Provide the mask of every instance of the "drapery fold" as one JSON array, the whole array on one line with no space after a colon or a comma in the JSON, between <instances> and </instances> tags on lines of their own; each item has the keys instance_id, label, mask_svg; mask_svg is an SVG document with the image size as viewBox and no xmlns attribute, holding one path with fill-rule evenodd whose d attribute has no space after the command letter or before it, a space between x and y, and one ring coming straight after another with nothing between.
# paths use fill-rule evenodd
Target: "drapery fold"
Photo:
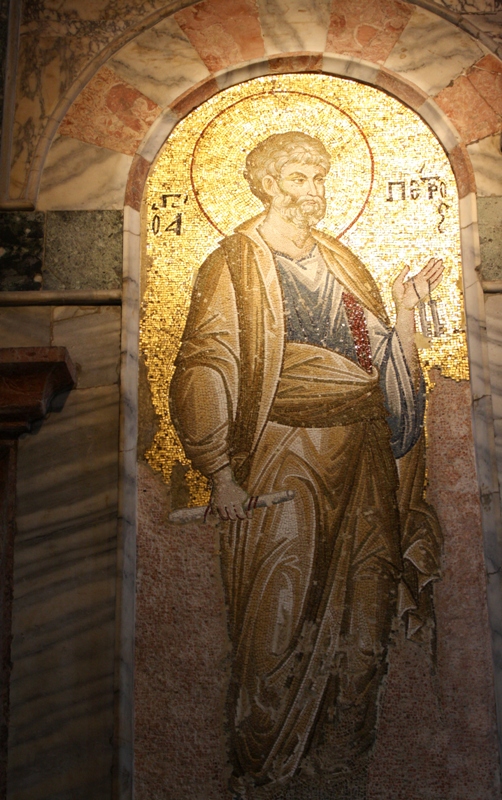
<instances>
[{"instance_id":1,"label":"drapery fold","mask_svg":"<svg viewBox=\"0 0 502 800\"><path fill-rule=\"evenodd\" d=\"M441 536L437 518L423 496L425 465L419 401L395 331L390 328L375 282L355 255L327 235L314 232L321 256L340 293L348 290L364 308L372 350L372 373L339 353L304 342L287 341L283 295L273 256L259 232L260 218L247 223L208 257L198 276L170 391L171 415L189 459L207 476L230 462L237 480L251 495L293 489L295 500L270 509L256 510L253 519L227 524L222 535L222 567L233 650L228 710L235 790L252 796L253 787L279 782L293 775L315 745L335 755L319 769L341 770L370 748L375 734L378 692L385 669L389 631L398 610L406 617L408 634L417 638L431 616L430 585L439 575ZM398 432L406 434L397 441L391 422L401 416ZM392 448L399 453L399 477Z\"/></svg>"}]
</instances>

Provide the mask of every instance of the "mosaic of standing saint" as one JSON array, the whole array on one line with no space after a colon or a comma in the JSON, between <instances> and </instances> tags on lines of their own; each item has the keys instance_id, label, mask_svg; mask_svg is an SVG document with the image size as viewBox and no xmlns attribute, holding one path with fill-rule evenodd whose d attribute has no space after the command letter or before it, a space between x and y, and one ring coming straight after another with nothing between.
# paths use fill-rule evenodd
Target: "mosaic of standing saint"
<instances>
[{"instance_id":1,"label":"mosaic of standing saint","mask_svg":"<svg viewBox=\"0 0 502 800\"><path fill-rule=\"evenodd\" d=\"M415 310L442 281L443 261L433 256L411 280L405 267L392 285L396 324L391 325L375 280L359 258L336 238L316 228L326 213L324 182L330 168L330 156L320 140L297 130L267 136L246 157L245 175L251 191L263 204L265 211L240 225L206 259L198 273L170 388L171 418L188 459L211 482L211 512L222 519L221 558L233 662L227 704L233 798L280 797L293 778L332 787L338 798L364 784L368 758L376 733L378 695L386 669L386 657L393 621L406 615L411 636L432 617L431 580L439 575L440 533L434 510L423 500L425 387L415 346ZM255 497L289 491L289 499L277 505L252 509Z\"/></svg>"}]
</instances>

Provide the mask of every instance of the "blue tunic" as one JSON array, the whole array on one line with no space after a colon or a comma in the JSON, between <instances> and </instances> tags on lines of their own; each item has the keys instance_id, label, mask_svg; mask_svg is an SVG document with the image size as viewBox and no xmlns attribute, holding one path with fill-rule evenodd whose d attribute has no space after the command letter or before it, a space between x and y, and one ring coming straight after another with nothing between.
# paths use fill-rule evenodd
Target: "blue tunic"
<instances>
[{"instance_id":1,"label":"blue tunic","mask_svg":"<svg viewBox=\"0 0 502 800\"><path fill-rule=\"evenodd\" d=\"M308 255L298 260L293 259L279 252L273 252L283 294L286 322L286 340L294 342L307 343L331 350L357 363L357 354L342 298L343 289L326 266L317 245ZM387 404L388 422L392 433L391 446L395 458L402 458L417 441L422 430L425 408L425 385L422 375L418 389L415 388L396 332L385 327L375 319L368 326L372 349L373 364L379 369L380 384Z\"/></svg>"}]
</instances>

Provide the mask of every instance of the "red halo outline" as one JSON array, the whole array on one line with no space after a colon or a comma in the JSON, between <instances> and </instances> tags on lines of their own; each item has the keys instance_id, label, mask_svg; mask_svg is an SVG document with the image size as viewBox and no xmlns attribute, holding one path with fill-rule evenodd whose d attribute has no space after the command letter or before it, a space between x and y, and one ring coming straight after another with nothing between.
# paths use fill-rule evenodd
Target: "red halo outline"
<instances>
[{"instance_id":1,"label":"red halo outline","mask_svg":"<svg viewBox=\"0 0 502 800\"><path fill-rule=\"evenodd\" d=\"M227 235L220 230L203 207L200 201L194 182L193 170L194 170L195 155L199 143L210 126L220 116L239 104L255 97L260 97L265 95L286 94L294 94L313 98L319 100L335 109L349 120L355 127L361 135L367 147L370 160L371 168L370 185L362 206L359 212L354 218L336 237L341 238L360 218L366 207L373 188L375 167L372 150L365 133L357 121L348 113L335 104L318 95L294 90L279 89L265 92L261 92L247 96L236 101L220 111L207 123L197 139L192 152L190 167L190 180L192 189L198 206L201 212L215 230L223 236Z\"/></svg>"}]
</instances>

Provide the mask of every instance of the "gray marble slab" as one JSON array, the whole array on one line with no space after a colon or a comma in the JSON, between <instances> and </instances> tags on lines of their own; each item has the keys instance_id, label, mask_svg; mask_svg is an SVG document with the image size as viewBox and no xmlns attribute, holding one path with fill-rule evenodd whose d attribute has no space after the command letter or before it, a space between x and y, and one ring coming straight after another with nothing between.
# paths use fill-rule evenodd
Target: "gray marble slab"
<instances>
[{"instance_id":1,"label":"gray marble slab","mask_svg":"<svg viewBox=\"0 0 502 800\"><path fill-rule=\"evenodd\" d=\"M0 307L0 347L24 347L49 346L51 342L51 307Z\"/></svg>"},{"instance_id":2,"label":"gray marble slab","mask_svg":"<svg viewBox=\"0 0 502 800\"><path fill-rule=\"evenodd\" d=\"M25 183L27 168L36 152L40 134L51 125L58 103L65 94L70 95L84 73L87 80L93 72L92 62L109 46L145 17L151 23L164 14L165 0L108 0L55 3L38 1L22 3L22 21L20 41L20 62L24 68L18 70L17 81L16 138L19 145L14 153L11 185L17 197ZM66 184L78 191L78 181L69 180ZM74 165L75 172L81 173L78 161ZM61 190L58 196L64 200L65 192ZM12 0L12 5L21 5Z\"/></svg>"},{"instance_id":3,"label":"gray marble slab","mask_svg":"<svg viewBox=\"0 0 502 800\"><path fill-rule=\"evenodd\" d=\"M138 378L139 328L141 249L140 243L141 217L138 211L126 206L124 212L123 307L121 341L120 467L119 480L119 515L117 557L116 626L116 658L117 668L115 737L118 743L117 754L117 771L121 779L114 787L118 800L133 800L134 748L134 658L135 636L137 501Z\"/></svg>"},{"instance_id":4,"label":"gray marble slab","mask_svg":"<svg viewBox=\"0 0 502 800\"><path fill-rule=\"evenodd\" d=\"M490 512L496 504L502 482L502 295L485 295L486 328L489 374L489 386L490 394L483 400L490 403L490 411L494 432L494 443L496 470L495 482L499 491L490 495L482 495L484 507ZM497 703L498 730L501 752L502 752L502 630L502 592L501 569L502 560L500 540L501 521L499 515L493 514L492 537L485 537L485 556L487 567L487 596L490 618Z\"/></svg>"},{"instance_id":5,"label":"gray marble slab","mask_svg":"<svg viewBox=\"0 0 502 800\"><path fill-rule=\"evenodd\" d=\"M478 197L497 196L502 196L502 139L500 134L496 134L470 144L467 148L472 164L474 170Z\"/></svg>"},{"instance_id":6,"label":"gray marble slab","mask_svg":"<svg viewBox=\"0 0 502 800\"><path fill-rule=\"evenodd\" d=\"M75 289L117 289L121 287L122 262L122 234L123 216L121 211L113 210L101 210L99 211L57 211L47 212L45 258L43 270L43 288L50 290Z\"/></svg>"},{"instance_id":7,"label":"gray marble slab","mask_svg":"<svg viewBox=\"0 0 502 800\"><path fill-rule=\"evenodd\" d=\"M169 109L165 109L157 118L150 128L147 134L138 148L138 154L142 156L146 161L152 162L168 137L178 120L175 114Z\"/></svg>"},{"instance_id":8,"label":"gray marble slab","mask_svg":"<svg viewBox=\"0 0 502 800\"><path fill-rule=\"evenodd\" d=\"M163 108L193 85L209 76L209 71L173 17L163 20L134 39L118 51L109 62L117 74Z\"/></svg>"},{"instance_id":9,"label":"gray marble slab","mask_svg":"<svg viewBox=\"0 0 502 800\"><path fill-rule=\"evenodd\" d=\"M490 281L502 279L502 238L501 234L502 226L502 197L479 197L478 202L478 219L481 254L481 273L484 280Z\"/></svg>"},{"instance_id":10,"label":"gray marble slab","mask_svg":"<svg viewBox=\"0 0 502 800\"><path fill-rule=\"evenodd\" d=\"M495 433L495 446L496 450L499 480L499 485L502 486L502 294L497 295L487 295L486 300L486 316L488 347L490 368L490 375Z\"/></svg>"},{"instance_id":11,"label":"gray marble slab","mask_svg":"<svg viewBox=\"0 0 502 800\"><path fill-rule=\"evenodd\" d=\"M472 196L466 196L459 203L461 235L462 267L472 402L472 419L476 459L477 478L480 498L486 572L486 595L491 631L499 749L502 753L502 635L502 582L501 578L502 554L500 534L501 526L501 509L500 486L498 477L494 420L490 376L490 361L486 331L487 327L484 298L479 273L481 262L477 216L478 209Z\"/></svg>"},{"instance_id":12,"label":"gray marble slab","mask_svg":"<svg viewBox=\"0 0 502 800\"><path fill-rule=\"evenodd\" d=\"M258 0L258 6L266 53L269 55L284 52L306 51L323 52L326 44L326 37L330 19L331 3L327 0Z\"/></svg>"},{"instance_id":13,"label":"gray marble slab","mask_svg":"<svg viewBox=\"0 0 502 800\"><path fill-rule=\"evenodd\" d=\"M53 308L53 329L52 344L67 347L71 358L77 369L78 379L78 388L116 384L119 378L120 358L120 339L121 309L117 307L98 306L88 307L63 306Z\"/></svg>"},{"instance_id":14,"label":"gray marble slab","mask_svg":"<svg viewBox=\"0 0 502 800\"><path fill-rule=\"evenodd\" d=\"M476 36L500 57L501 53L500 50L502 43L502 6L499 0L491 0L494 4L490 10L490 13L477 14L467 14L462 17L462 26L471 32Z\"/></svg>"},{"instance_id":15,"label":"gray marble slab","mask_svg":"<svg viewBox=\"0 0 502 800\"><path fill-rule=\"evenodd\" d=\"M44 229L45 215L41 212L29 212L13 211L11 212L0 212L0 291L38 290L41 285L41 276L44 242Z\"/></svg>"},{"instance_id":16,"label":"gray marble slab","mask_svg":"<svg viewBox=\"0 0 502 800\"><path fill-rule=\"evenodd\" d=\"M481 13L494 11L498 0L435 0L436 4L455 12L468 13Z\"/></svg>"},{"instance_id":17,"label":"gray marble slab","mask_svg":"<svg viewBox=\"0 0 502 800\"><path fill-rule=\"evenodd\" d=\"M15 548L11 698L9 744L8 800L107 800L111 797L116 553L119 389L117 385L71 391L61 409L53 412L36 433L22 438L19 444L18 485L18 529Z\"/></svg>"},{"instance_id":18,"label":"gray marble slab","mask_svg":"<svg viewBox=\"0 0 502 800\"><path fill-rule=\"evenodd\" d=\"M403 76L431 95L435 95L486 53L483 47L468 34L449 22L421 8L415 8L409 22L386 61L385 66Z\"/></svg>"},{"instance_id":19,"label":"gray marble slab","mask_svg":"<svg viewBox=\"0 0 502 800\"><path fill-rule=\"evenodd\" d=\"M110 150L106 148L93 145L65 136L59 136L52 144L45 163L41 179L37 206L40 210L123 209L126 184L132 160L132 156Z\"/></svg>"}]
</instances>

